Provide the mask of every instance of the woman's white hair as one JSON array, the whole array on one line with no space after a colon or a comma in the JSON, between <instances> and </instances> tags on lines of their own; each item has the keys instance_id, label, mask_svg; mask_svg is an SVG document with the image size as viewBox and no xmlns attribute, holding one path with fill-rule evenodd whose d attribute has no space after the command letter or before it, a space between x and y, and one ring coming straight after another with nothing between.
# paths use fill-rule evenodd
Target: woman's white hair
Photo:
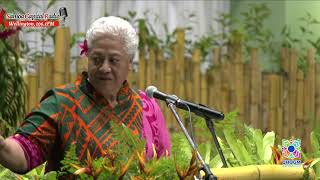
<instances>
[{"instance_id":1,"label":"woman's white hair","mask_svg":"<svg viewBox=\"0 0 320 180\"><path fill-rule=\"evenodd\" d=\"M138 48L138 37L136 32L129 22L121 18L113 16L110 16L106 17L102 17L94 21L91 25L86 34L86 37L89 49L92 47L92 43L100 37L107 34L117 37L124 41L126 47L127 53L133 57L134 57L135 54Z\"/></svg>"}]
</instances>

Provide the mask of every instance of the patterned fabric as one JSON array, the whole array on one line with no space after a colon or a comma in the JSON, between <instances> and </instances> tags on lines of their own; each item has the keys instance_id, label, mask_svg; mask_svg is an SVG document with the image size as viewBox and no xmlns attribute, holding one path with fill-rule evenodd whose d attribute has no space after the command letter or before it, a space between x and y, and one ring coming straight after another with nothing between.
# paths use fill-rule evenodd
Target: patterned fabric
<instances>
[{"instance_id":1,"label":"patterned fabric","mask_svg":"<svg viewBox=\"0 0 320 180\"><path fill-rule=\"evenodd\" d=\"M64 153L68 148L71 143L76 142L76 150L79 160L83 161L86 155L85 152L88 149L93 157L99 157L106 148L111 148L118 142L112 141L112 132L110 126L111 121L115 122L118 124L124 123L127 127L131 129L133 134L137 135L141 134L142 124L143 110L141 97L130 88L127 82L124 83L117 96L118 105L112 107L104 97L97 92L94 88L87 80L87 73L84 73L82 78L78 79L75 83L53 89L47 92L37 107L30 113L17 131L17 134L21 134L28 139L41 150L44 158L48 161L47 166L47 171L54 170L58 170L60 166L59 162L63 159ZM153 129L150 134L148 128L144 128L148 132L143 135L148 139L155 140L158 132ZM169 147L159 144L159 140L154 145L159 148L159 153L162 155L166 148L170 152L170 142ZM161 123L164 119L159 119L157 123ZM169 142L169 136L163 136L167 137L166 142ZM163 121L158 127L159 126L165 126ZM153 106L159 108L157 104ZM167 132L166 128L163 132Z\"/></svg>"},{"instance_id":2,"label":"patterned fabric","mask_svg":"<svg viewBox=\"0 0 320 180\"><path fill-rule=\"evenodd\" d=\"M27 162L28 170L30 170L36 167L44 162L44 158L39 148L28 139L25 137L18 134L15 135L10 137L9 139L11 139L17 142L22 148L24 152L25 157Z\"/></svg>"},{"instance_id":3,"label":"patterned fabric","mask_svg":"<svg viewBox=\"0 0 320 180\"><path fill-rule=\"evenodd\" d=\"M153 143L157 152L157 157L163 156L167 154L170 155L170 146L169 133L167 128L166 127L164 118L159 106L158 105L155 100L156 99L151 99L146 96L145 92L140 91L140 96L142 100L143 108L142 138L143 136L146 140L146 155L149 159L150 158L154 156L152 146Z\"/></svg>"}]
</instances>

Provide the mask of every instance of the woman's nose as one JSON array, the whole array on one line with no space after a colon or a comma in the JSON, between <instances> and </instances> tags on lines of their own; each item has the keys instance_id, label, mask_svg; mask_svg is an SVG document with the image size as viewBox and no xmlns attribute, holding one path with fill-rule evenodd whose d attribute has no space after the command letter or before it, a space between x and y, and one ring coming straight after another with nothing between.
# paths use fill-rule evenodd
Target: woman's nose
<instances>
[{"instance_id":1,"label":"woman's nose","mask_svg":"<svg viewBox=\"0 0 320 180\"><path fill-rule=\"evenodd\" d=\"M107 58L106 60L104 60L102 65L101 65L99 69L104 72L111 72L111 67L109 62Z\"/></svg>"}]
</instances>

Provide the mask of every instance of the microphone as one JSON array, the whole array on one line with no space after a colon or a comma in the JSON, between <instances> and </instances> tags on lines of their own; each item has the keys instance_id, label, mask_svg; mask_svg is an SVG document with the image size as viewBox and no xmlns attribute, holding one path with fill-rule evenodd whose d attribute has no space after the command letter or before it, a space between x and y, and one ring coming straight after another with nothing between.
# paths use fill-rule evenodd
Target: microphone
<instances>
[{"instance_id":1,"label":"microphone","mask_svg":"<svg viewBox=\"0 0 320 180\"><path fill-rule=\"evenodd\" d=\"M62 18L61 25L64 26L65 24L65 20L67 16L68 18L67 9L65 7L61 7L59 10L59 13Z\"/></svg>"},{"instance_id":2,"label":"microphone","mask_svg":"<svg viewBox=\"0 0 320 180\"><path fill-rule=\"evenodd\" d=\"M197 104L179 99L177 96L173 95L168 95L162 92L157 90L157 88L153 86L150 86L145 89L146 93L149 98L154 98L165 101L169 100L173 101L176 107L182 109L189 111L188 110L188 106L190 109L190 111L195 113L195 114L205 118L213 119L218 120L222 120L224 119L224 115L223 113L209 108L201 104Z\"/></svg>"},{"instance_id":3,"label":"microphone","mask_svg":"<svg viewBox=\"0 0 320 180\"><path fill-rule=\"evenodd\" d=\"M61 7L59 10L60 17L61 16L64 18L68 17L67 10L65 7Z\"/></svg>"}]
</instances>

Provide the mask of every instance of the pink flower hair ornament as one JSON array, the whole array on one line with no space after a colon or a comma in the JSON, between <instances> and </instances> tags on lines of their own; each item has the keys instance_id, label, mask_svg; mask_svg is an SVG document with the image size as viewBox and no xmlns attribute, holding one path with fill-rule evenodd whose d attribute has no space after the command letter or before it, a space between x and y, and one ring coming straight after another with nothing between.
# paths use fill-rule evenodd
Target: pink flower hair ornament
<instances>
[{"instance_id":1,"label":"pink flower hair ornament","mask_svg":"<svg viewBox=\"0 0 320 180\"><path fill-rule=\"evenodd\" d=\"M85 38L84 42L79 45L80 49L81 49L80 56L88 56L88 53L89 49L87 44L87 40Z\"/></svg>"}]
</instances>

